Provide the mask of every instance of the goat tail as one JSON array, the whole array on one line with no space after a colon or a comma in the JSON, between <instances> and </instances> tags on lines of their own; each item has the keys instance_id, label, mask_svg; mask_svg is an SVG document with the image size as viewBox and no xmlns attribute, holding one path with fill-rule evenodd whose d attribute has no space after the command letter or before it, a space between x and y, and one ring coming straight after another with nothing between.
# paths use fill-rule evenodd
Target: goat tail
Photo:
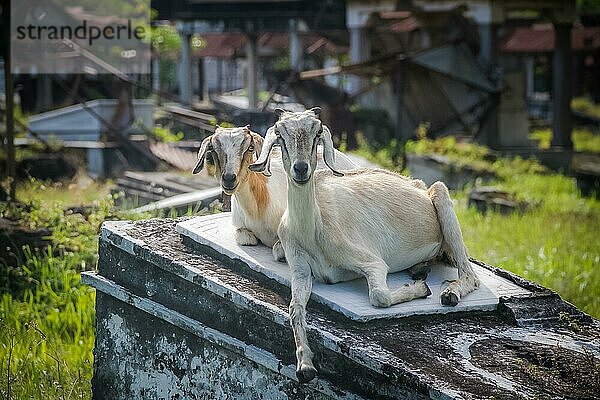
<instances>
[{"instance_id":1,"label":"goat tail","mask_svg":"<svg viewBox=\"0 0 600 400\"><path fill-rule=\"evenodd\" d=\"M474 271L467 256L467 252L458 220L453 208L453 204L446 186L441 182L435 182L428 190L428 194L435 208L442 235L442 248L449 258L452 264L458 268L458 280L451 283L441 294L441 300L443 305L456 305L466 295L476 289L479 285L479 280Z\"/></svg>"},{"instance_id":2,"label":"goat tail","mask_svg":"<svg viewBox=\"0 0 600 400\"><path fill-rule=\"evenodd\" d=\"M458 220L453 208L453 204L448 189L443 183L438 181L431 185L427 192L435 208L443 238L442 249L451 260L452 264L457 265L461 263L468 263L467 251L463 239L462 234Z\"/></svg>"}]
</instances>

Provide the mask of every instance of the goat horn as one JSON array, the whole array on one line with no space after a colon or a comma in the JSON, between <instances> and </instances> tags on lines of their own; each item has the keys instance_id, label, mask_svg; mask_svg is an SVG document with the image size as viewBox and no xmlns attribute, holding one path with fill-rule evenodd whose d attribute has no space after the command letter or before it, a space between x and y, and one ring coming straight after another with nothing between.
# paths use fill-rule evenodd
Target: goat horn
<instances>
[{"instance_id":1,"label":"goat horn","mask_svg":"<svg viewBox=\"0 0 600 400\"><path fill-rule=\"evenodd\" d=\"M277 136L275 133L275 129L276 128L272 127L267 130L264 142L261 151L260 155L257 161L249 166L249 170L256 172L262 172L266 176L271 176L270 167L270 155L273 147L277 142Z\"/></svg>"},{"instance_id":2,"label":"goat horn","mask_svg":"<svg viewBox=\"0 0 600 400\"><path fill-rule=\"evenodd\" d=\"M335 164L335 155L333 143L330 130L324 125L322 125L323 131L321 136L321 140L323 144L323 155L325 163L331 170L335 176L344 176L344 174L338 171L334 168Z\"/></svg>"},{"instance_id":3,"label":"goat horn","mask_svg":"<svg viewBox=\"0 0 600 400\"><path fill-rule=\"evenodd\" d=\"M208 148L212 138L212 135L204 139L199 150L198 155L198 161L196 165L192 170L192 174L196 174L198 173L203 169L206 155Z\"/></svg>"}]
</instances>

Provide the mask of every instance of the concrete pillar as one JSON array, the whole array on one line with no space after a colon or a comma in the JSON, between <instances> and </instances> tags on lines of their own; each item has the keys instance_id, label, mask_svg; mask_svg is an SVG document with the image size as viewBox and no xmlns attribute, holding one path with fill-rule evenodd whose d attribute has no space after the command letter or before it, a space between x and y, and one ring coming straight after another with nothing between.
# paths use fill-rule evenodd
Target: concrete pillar
<instances>
[{"instance_id":1,"label":"concrete pillar","mask_svg":"<svg viewBox=\"0 0 600 400\"><path fill-rule=\"evenodd\" d=\"M535 91L535 59L531 56L527 56L524 62L524 66L526 78L526 97L531 97Z\"/></svg>"},{"instance_id":2,"label":"concrete pillar","mask_svg":"<svg viewBox=\"0 0 600 400\"><path fill-rule=\"evenodd\" d=\"M497 58L497 46L496 44L497 28L496 24L489 24L479 25L480 45L480 57L483 61L489 65L491 65L496 62Z\"/></svg>"},{"instance_id":3,"label":"concrete pillar","mask_svg":"<svg viewBox=\"0 0 600 400\"><path fill-rule=\"evenodd\" d=\"M160 77L160 60L158 56L152 59L151 68L152 72L152 91L157 94L158 104L161 104L161 99L160 92L161 88Z\"/></svg>"},{"instance_id":4,"label":"concrete pillar","mask_svg":"<svg viewBox=\"0 0 600 400\"><path fill-rule=\"evenodd\" d=\"M246 46L247 68L247 90L249 109L256 109L258 102L258 92L257 88L258 80L258 63L257 40L257 36L254 34L247 34L248 38Z\"/></svg>"},{"instance_id":5,"label":"concrete pillar","mask_svg":"<svg viewBox=\"0 0 600 400\"><path fill-rule=\"evenodd\" d=\"M351 63L359 63L368 60L371 54L370 45L367 34L367 29L358 27L350 29L350 55ZM350 82L350 93L356 93L363 87L365 83L363 79L357 77L353 77Z\"/></svg>"},{"instance_id":6,"label":"concrete pillar","mask_svg":"<svg viewBox=\"0 0 600 400\"><path fill-rule=\"evenodd\" d=\"M197 70L198 80L198 96L200 101L206 100L205 95L206 90L205 71L204 58L199 58L196 66Z\"/></svg>"},{"instance_id":7,"label":"concrete pillar","mask_svg":"<svg viewBox=\"0 0 600 400\"><path fill-rule=\"evenodd\" d=\"M479 57L484 64L491 68L497 63L497 27L494 23L479 24L480 44L480 52ZM498 106L500 100L499 95L493 95L490 99L492 103L486 116L482 123L480 137L480 142L490 147L496 147L499 141L499 130L498 132L499 118Z\"/></svg>"},{"instance_id":8,"label":"concrete pillar","mask_svg":"<svg viewBox=\"0 0 600 400\"><path fill-rule=\"evenodd\" d=\"M396 103L395 105L396 113L395 136L403 143L412 137L413 133L409 127L410 121L407 120L407 115L405 111L405 88L407 83L406 68L406 62L402 61L398 65L393 75L394 96Z\"/></svg>"},{"instance_id":9,"label":"concrete pillar","mask_svg":"<svg viewBox=\"0 0 600 400\"><path fill-rule=\"evenodd\" d=\"M572 126L571 103L572 94L571 93L572 73L571 69L572 65L571 54L571 23L554 23L555 39L555 49L553 57L553 132L552 146L572 149L573 145L571 139Z\"/></svg>"},{"instance_id":10,"label":"concrete pillar","mask_svg":"<svg viewBox=\"0 0 600 400\"><path fill-rule=\"evenodd\" d=\"M191 42L191 34L184 33L182 34L181 63L180 67L179 88L180 100L183 105L191 106L192 100L192 65Z\"/></svg>"},{"instance_id":11,"label":"concrete pillar","mask_svg":"<svg viewBox=\"0 0 600 400\"><path fill-rule=\"evenodd\" d=\"M289 31L289 52L290 64L291 70L295 71L299 71L303 68L302 64L303 48L299 35L298 28L298 21L293 19L289 23L290 28Z\"/></svg>"},{"instance_id":12,"label":"concrete pillar","mask_svg":"<svg viewBox=\"0 0 600 400\"><path fill-rule=\"evenodd\" d=\"M216 81L217 79L216 85L216 89L217 93L222 93L223 91L223 60L219 58L216 62L217 64L217 76Z\"/></svg>"},{"instance_id":13,"label":"concrete pillar","mask_svg":"<svg viewBox=\"0 0 600 400\"><path fill-rule=\"evenodd\" d=\"M37 77L37 83L36 87L37 95L37 102L36 107L39 112L47 111L51 108L53 101L53 89L52 81L50 76L46 74L39 74Z\"/></svg>"},{"instance_id":14,"label":"concrete pillar","mask_svg":"<svg viewBox=\"0 0 600 400\"><path fill-rule=\"evenodd\" d=\"M210 65L208 58L200 58L198 61L199 85L200 89L199 90L199 96L202 101L209 101L210 88L209 86L210 82L208 78L209 65Z\"/></svg>"}]
</instances>

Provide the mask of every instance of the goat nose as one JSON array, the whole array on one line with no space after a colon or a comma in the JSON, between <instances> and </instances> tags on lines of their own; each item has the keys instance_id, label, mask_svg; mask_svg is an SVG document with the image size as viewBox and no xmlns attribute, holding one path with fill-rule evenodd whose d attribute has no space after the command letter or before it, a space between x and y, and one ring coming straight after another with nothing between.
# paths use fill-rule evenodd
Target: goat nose
<instances>
[{"instance_id":1,"label":"goat nose","mask_svg":"<svg viewBox=\"0 0 600 400\"><path fill-rule=\"evenodd\" d=\"M293 166L294 172L299 175L302 176L306 174L308 170L308 163L305 161L296 161Z\"/></svg>"},{"instance_id":2,"label":"goat nose","mask_svg":"<svg viewBox=\"0 0 600 400\"><path fill-rule=\"evenodd\" d=\"M225 173L224 175L223 173L222 179L223 181L228 183L232 183L235 181L236 177L236 175L232 173Z\"/></svg>"}]
</instances>

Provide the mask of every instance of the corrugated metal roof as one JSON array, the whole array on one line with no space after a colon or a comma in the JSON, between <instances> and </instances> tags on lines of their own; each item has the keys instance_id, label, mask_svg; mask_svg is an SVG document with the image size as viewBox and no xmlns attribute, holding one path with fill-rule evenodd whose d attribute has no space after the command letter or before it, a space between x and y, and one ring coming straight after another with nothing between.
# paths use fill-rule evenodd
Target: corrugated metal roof
<instances>
[{"instance_id":1,"label":"corrugated metal roof","mask_svg":"<svg viewBox=\"0 0 600 400\"><path fill-rule=\"evenodd\" d=\"M234 32L230 33L208 34L201 35L207 45L192 52L195 57L205 57L230 58L236 55L243 55L245 51L244 47L247 41L246 35L242 33ZM311 53L323 47L330 53L344 53L348 48L336 45L328 39L316 34L301 35L302 43L306 51ZM259 48L268 49L283 50L289 48L289 37L288 33L264 33L259 37L258 42Z\"/></svg>"},{"instance_id":2,"label":"corrugated metal roof","mask_svg":"<svg viewBox=\"0 0 600 400\"><path fill-rule=\"evenodd\" d=\"M514 29L504 40L502 44L502 52L538 53L545 52L552 52L555 47L554 29L552 24L536 24L529 27L519 27ZM592 50L600 48L600 27L574 27L571 34L572 40L572 49L576 51L588 50Z\"/></svg>"},{"instance_id":3,"label":"corrugated metal roof","mask_svg":"<svg viewBox=\"0 0 600 400\"><path fill-rule=\"evenodd\" d=\"M181 149L176 147L171 144L162 142L151 142L149 145L150 150L155 156L173 166L181 170L187 171L191 171L198 161L197 154L194 152Z\"/></svg>"}]
</instances>

